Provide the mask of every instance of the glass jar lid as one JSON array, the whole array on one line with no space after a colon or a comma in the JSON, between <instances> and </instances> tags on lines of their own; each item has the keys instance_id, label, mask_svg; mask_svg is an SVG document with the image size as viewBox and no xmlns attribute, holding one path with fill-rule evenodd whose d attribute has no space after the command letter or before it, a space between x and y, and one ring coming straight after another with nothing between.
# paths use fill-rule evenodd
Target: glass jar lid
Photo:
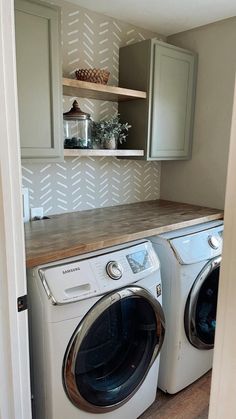
<instances>
[{"instance_id":1,"label":"glass jar lid","mask_svg":"<svg viewBox=\"0 0 236 419\"><path fill-rule=\"evenodd\" d=\"M90 119L90 114L87 113L82 111L79 106L78 102L75 100L73 103L72 108L67 112L63 113L63 116L64 120L72 120L70 119L76 120L74 119L81 120Z\"/></svg>"}]
</instances>

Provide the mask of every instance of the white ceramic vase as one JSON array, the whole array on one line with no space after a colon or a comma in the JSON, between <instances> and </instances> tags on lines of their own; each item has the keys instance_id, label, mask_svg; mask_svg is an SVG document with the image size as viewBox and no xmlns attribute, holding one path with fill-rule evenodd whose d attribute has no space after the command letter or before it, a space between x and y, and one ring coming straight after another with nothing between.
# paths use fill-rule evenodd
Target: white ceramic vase
<instances>
[{"instance_id":1,"label":"white ceramic vase","mask_svg":"<svg viewBox=\"0 0 236 419\"><path fill-rule=\"evenodd\" d=\"M103 148L106 149L111 149L113 150L117 148L117 138L116 140L115 136L113 136L108 140L107 138L104 142L103 140Z\"/></svg>"}]
</instances>

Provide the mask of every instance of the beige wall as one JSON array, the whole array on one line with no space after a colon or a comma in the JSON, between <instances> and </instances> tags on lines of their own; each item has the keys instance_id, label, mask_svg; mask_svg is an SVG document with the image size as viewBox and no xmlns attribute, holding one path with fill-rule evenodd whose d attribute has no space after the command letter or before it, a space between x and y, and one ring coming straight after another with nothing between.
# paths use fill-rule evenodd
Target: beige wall
<instances>
[{"instance_id":1,"label":"beige wall","mask_svg":"<svg viewBox=\"0 0 236 419\"><path fill-rule=\"evenodd\" d=\"M161 198L220 208L224 207L225 190L230 131L233 99L234 81L236 66L236 17L168 37L168 42L181 47L197 52L199 55L194 130L192 159L184 162L163 162L161 180Z\"/></svg>"}]
</instances>

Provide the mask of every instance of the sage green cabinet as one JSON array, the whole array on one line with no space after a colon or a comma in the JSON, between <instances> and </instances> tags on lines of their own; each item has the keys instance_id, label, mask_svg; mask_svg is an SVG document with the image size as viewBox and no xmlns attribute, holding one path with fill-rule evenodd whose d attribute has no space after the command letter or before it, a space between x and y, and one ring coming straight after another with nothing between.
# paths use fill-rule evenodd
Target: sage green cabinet
<instances>
[{"instance_id":1,"label":"sage green cabinet","mask_svg":"<svg viewBox=\"0 0 236 419\"><path fill-rule=\"evenodd\" d=\"M132 126L127 142L127 147L144 148L146 160L178 160L190 158L192 138L195 95L196 63L196 54L157 40L146 40L120 49L120 86L147 91L147 100L138 100L134 102L118 103L122 121L128 121Z\"/></svg>"},{"instance_id":2,"label":"sage green cabinet","mask_svg":"<svg viewBox=\"0 0 236 419\"><path fill-rule=\"evenodd\" d=\"M63 159L63 139L62 116L62 90L61 75L62 69L60 55L60 9L56 7L37 2L33 2L26 0L16 0L15 5L16 60L17 66L18 100L19 112L20 135L22 158L44 161L48 160L57 161Z\"/></svg>"}]
</instances>

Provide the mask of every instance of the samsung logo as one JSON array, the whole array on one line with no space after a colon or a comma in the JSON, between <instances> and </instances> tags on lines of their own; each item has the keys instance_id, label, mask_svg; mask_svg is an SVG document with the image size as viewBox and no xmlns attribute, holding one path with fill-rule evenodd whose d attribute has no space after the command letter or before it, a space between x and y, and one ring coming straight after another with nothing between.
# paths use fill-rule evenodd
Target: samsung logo
<instances>
[{"instance_id":1,"label":"samsung logo","mask_svg":"<svg viewBox=\"0 0 236 419\"><path fill-rule=\"evenodd\" d=\"M77 271L81 269L78 267L74 267L76 268L73 268L65 270L62 271L63 274L71 273Z\"/></svg>"}]
</instances>

